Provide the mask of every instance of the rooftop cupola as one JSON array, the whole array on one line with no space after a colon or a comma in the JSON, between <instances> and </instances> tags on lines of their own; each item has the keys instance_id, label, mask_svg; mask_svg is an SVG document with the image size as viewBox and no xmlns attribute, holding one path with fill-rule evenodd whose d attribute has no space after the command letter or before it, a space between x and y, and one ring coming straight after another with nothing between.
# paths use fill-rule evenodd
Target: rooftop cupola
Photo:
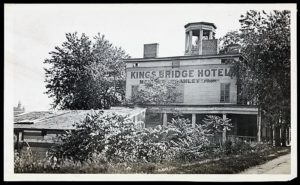
<instances>
[{"instance_id":1,"label":"rooftop cupola","mask_svg":"<svg viewBox=\"0 0 300 185\"><path fill-rule=\"evenodd\" d=\"M205 22L196 22L192 23L189 23L184 26L185 28L185 38L186 36L185 43L185 55L214 55L218 54L218 41L215 37L215 33L216 27L213 23Z\"/></svg>"}]
</instances>

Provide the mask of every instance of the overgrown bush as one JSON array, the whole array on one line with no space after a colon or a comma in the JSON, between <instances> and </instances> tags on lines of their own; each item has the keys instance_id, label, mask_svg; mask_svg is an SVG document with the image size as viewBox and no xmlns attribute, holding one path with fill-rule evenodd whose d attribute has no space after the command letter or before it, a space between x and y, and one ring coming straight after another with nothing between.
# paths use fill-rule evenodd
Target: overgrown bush
<instances>
[{"instance_id":1,"label":"overgrown bush","mask_svg":"<svg viewBox=\"0 0 300 185\"><path fill-rule=\"evenodd\" d=\"M134 147L134 137L136 133L137 129L132 121L126 116L117 115L117 114L104 115L102 111L92 114L88 114L84 120L75 124L76 128L75 130L69 131L59 136L58 139L61 144L55 145L49 149L48 155L52 159L56 158L59 161L66 159L70 159L76 161L80 161L93 160L96 158L93 156L101 156L101 160L104 162L119 162L130 161L130 155Z\"/></svg>"},{"instance_id":2,"label":"overgrown bush","mask_svg":"<svg viewBox=\"0 0 300 185\"><path fill-rule=\"evenodd\" d=\"M214 115L208 115L204 118L203 123L204 123L202 126L206 133L211 135L212 137L220 139L219 140L219 146L223 145L222 144L222 139L221 141L222 135L223 130L230 131L232 127L232 125L230 122L231 120L227 118L225 119L221 118L220 116ZM216 140L215 143L216 144L217 144Z\"/></svg>"},{"instance_id":3,"label":"overgrown bush","mask_svg":"<svg viewBox=\"0 0 300 185\"><path fill-rule=\"evenodd\" d=\"M82 162L88 160L94 160L95 156L100 157L103 163L122 163L126 162L131 163L143 162L150 163L162 163L165 161L176 161L178 160L183 162L198 159L202 154L203 148L209 145L206 132L201 125L193 129L188 119L174 119L166 126L159 126L141 129L139 128L127 117L114 114L110 115L103 115L103 111L97 113L88 115L83 121L75 124L76 130L69 131L62 135L58 139L61 144L55 145L48 152L50 160L57 160L58 164L67 159Z\"/></svg>"},{"instance_id":4,"label":"overgrown bush","mask_svg":"<svg viewBox=\"0 0 300 185\"><path fill-rule=\"evenodd\" d=\"M40 171L40 167L42 166L42 162L40 161L35 161L31 151L30 147L26 147L26 150L22 152L22 154L18 153L20 152L15 152L14 155L14 168L15 172L23 173L26 172L28 173L36 171Z\"/></svg>"},{"instance_id":5,"label":"overgrown bush","mask_svg":"<svg viewBox=\"0 0 300 185\"><path fill-rule=\"evenodd\" d=\"M270 147L265 144L261 144L253 143L252 144L248 142L240 140L241 139L237 139L233 141L229 140L227 140L224 144L223 152L227 155L231 154L235 155L244 154L251 152L261 152L265 150L266 149L270 149L268 148Z\"/></svg>"},{"instance_id":6,"label":"overgrown bush","mask_svg":"<svg viewBox=\"0 0 300 185\"><path fill-rule=\"evenodd\" d=\"M244 141L238 140L236 140L232 145L232 149L231 149L233 154L244 154L252 151L253 149L254 151L255 146L251 146L250 143Z\"/></svg>"},{"instance_id":7,"label":"overgrown bush","mask_svg":"<svg viewBox=\"0 0 300 185\"><path fill-rule=\"evenodd\" d=\"M50 158L37 159L37 158L32 152L30 147L26 147L26 150L23 151L19 153L20 152L15 152L14 156L15 160L14 165L14 172L17 173L106 173L108 170L109 166L97 160L92 161L88 160L84 162L77 162L72 160L66 159L64 159L59 165L56 159L50 160L48 159Z\"/></svg>"},{"instance_id":8,"label":"overgrown bush","mask_svg":"<svg viewBox=\"0 0 300 185\"><path fill-rule=\"evenodd\" d=\"M209 158L217 157L224 154L228 155L233 154L244 154L250 151L256 151L263 150L263 146L259 145L252 146L249 144L239 141L227 141L222 148L211 147L209 137L219 134L226 127L230 127L228 121L222 123L218 117L208 117L205 124L195 126L195 129L188 119L180 118L174 119L166 126L159 125L155 127L142 128L137 125L128 117L114 114L108 115L104 115L103 110L92 114L87 115L85 119L75 124L76 129L65 133L58 137L58 144L50 148L47 153L47 157L42 160L35 160L30 149L27 149L22 155L15 153L15 172L21 172L70 173L78 172L83 173L153 173L156 169L156 165L161 165L171 163L184 164Z\"/></svg>"},{"instance_id":9,"label":"overgrown bush","mask_svg":"<svg viewBox=\"0 0 300 185\"><path fill-rule=\"evenodd\" d=\"M226 142L225 140L224 147L224 151L226 155L231 154L233 150L232 145L232 141L228 140Z\"/></svg>"}]
</instances>

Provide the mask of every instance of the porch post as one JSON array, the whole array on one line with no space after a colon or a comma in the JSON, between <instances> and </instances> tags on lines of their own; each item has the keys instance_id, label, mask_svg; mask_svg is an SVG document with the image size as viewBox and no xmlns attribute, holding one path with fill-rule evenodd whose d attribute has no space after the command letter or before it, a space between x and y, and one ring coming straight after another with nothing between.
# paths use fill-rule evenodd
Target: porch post
<instances>
[{"instance_id":1,"label":"porch post","mask_svg":"<svg viewBox=\"0 0 300 185\"><path fill-rule=\"evenodd\" d=\"M163 126L167 126L167 113L163 113Z\"/></svg>"},{"instance_id":2,"label":"porch post","mask_svg":"<svg viewBox=\"0 0 300 185\"><path fill-rule=\"evenodd\" d=\"M213 32L211 31L209 31L209 38L210 40L213 39Z\"/></svg>"},{"instance_id":3,"label":"porch post","mask_svg":"<svg viewBox=\"0 0 300 185\"><path fill-rule=\"evenodd\" d=\"M192 114L192 127L195 128L196 122L196 114Z\"/></svg>"},{"instance_id":4,"label":"porch post","mask_svg":"<svg viewBox=\"0 0 300 185\"><path fill-rule=\"evenodd\" d=\"M199 42L198 46L199 48L198 49L199 55L202 55L202 43L203 35L203 31L201 28L199 31Z\"/></svg>"},{"instance_id":5,"label":"porch post","mask_svg":"<svg viewBox=\"0 0 300 185\"><path fill-rule=\"evenodd\" d=\"M22 135L22 131L20 131L19 133L18 131L17 140L17 151L20 152L21 148L21 144L24 144L22 143L21 143Z\"/></svg>"},{"instance_id":6,"label":"porch post","mask_svg":"<svg viewBox=\"0 0 300 185\"><path fill-rule=\"evenodd\" d=\"M24 131L23 129L22 134L21 140L24 141Z\"/></svg>"},{"instance_id":7,"label":"porch post","mask_svg":"<svg viewBox=\"0 0 300 185\"><path fill-rule=\"evenodd\" d=\"M188 47L189 35L186 31L185 34L185 53L187 53L188 49Z\"/></svg>"},{"instance_id":8,"label":"porch post","mask_svg":"<svg viewBox=\"0 0 300 185\"><path fill-rule=\"evenodd\" d=\"M259 110L257 117L257 124L258 128L257 131L258 129L257 134L257 141L260 142L261 142L261 113Z\"/></svg>"},{"instance_id":9,"label":"porch post","mask_svg":"<svg viewBox=\"0 0 300 185\"><path fill-rule=\"evenodd\" d=\"M189 40L188 49L190 55L192 52L192 30L190 30L189 33Z\"/></svg>"},{"instance_id":10,"label":"porch post","mask_svg":"<svg viewBox=\"0 0 300 185\"><path fill-rule=\"evenodd\" d=\"M226 140L226 128L224 128L223 131L222 136L222 140L224 144ZM223 120L226 120L226 115L224 112L223 116Z\"/></svg>"},{"instance_id":11,"label":"porch post","mask_svg":"<svg viewBox=\"0 0 300 185\"><path fill-rule=\"evenodd\" d=\"M19 136L19 132L17 132L16 135L17 136L16 145L17 150L19 153L19 141L20 143L19 139L20 140Z\"/></svg>"}]
</instances>

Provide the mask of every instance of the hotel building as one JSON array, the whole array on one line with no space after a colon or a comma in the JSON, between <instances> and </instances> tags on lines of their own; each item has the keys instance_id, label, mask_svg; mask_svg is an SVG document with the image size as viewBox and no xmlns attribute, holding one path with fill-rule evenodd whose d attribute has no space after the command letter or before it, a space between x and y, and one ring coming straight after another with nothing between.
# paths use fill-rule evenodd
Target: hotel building
<instances>
[{"instance_id":1,"label":"hotel building","mask_svg":"<svg viewBox=\"0 0 300 185\"><path fill-rule=\"evenodd\" d=\"M167 125L170 121L174 114L180 113L186 118L190 118L192 126L200 124L206 115L218 115L224 119L229 118L234 127L227 134L225 130L222 136L229 137L231 136L249 139L253 141L261 141L263 137L267 135L268 130L261 125L261 116L257 106L242 105L237 98L239 89L237 85L236 77L231 75L231 65L229 61L234 61L243 60L242 56L236 46L228 47L226 54L220 54L218 50L218 41L215 37L216 27L213 23L203 22L194 22L185 25L185 51L183 56L162 57L158 57L158 43L144 45L144 54L143 58L131 58L125 60L126 66L126 98L130 99L135 92L142 86L144 80L148 80L151 75L159 76L162 80L178 80L179 82L177 89L180 95L176 98L176 102L165 105L147 105L146 120L146 126L153 126L159 124Z\"/></svg>"}]
</instances>

